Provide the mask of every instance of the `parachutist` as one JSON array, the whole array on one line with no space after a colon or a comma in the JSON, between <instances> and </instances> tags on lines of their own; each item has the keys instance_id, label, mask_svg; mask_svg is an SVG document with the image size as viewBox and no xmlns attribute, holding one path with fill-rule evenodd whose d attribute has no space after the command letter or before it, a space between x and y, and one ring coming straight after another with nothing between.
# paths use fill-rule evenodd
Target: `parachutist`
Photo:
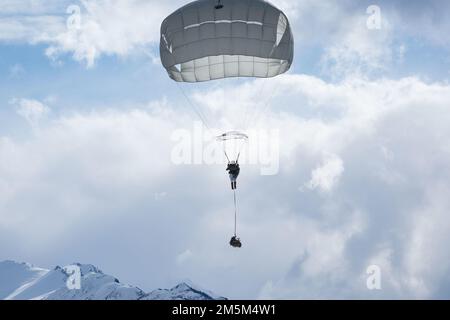
<instances>
[{"instance_id":1,"label":"parachutist","mask_svg":"<svg viewBox=\"0 0 450 320\"><path fill-rule=\"evenodd\" d=\"M187 5L183 6L165 18L161 25L160 58L163 66L172 80L185 83L197 83L232 78L271 78L286 73L292 66L294 55L294 39L291 26L286 15L280 10L265 0L240 1L236 0L196 0ZM240 171L239 158L242 147L250 138L240 131L230 131L215 138L224 145L224 153L228 161L227 171L231 182L234 204L234 237L229 241L232 247L240 248L242 244L237 236L237 216L238 210L236 194L237 181ZM189 105L197 115L205 127L209 129L208 119L183 90L182 86L178 86ZM245 128L262 115L263 109L256 115L244 114L239 118L244 122L240 127ZM228 108L232 109L235 102L232 96ZM230 126L234 128L239 127L231 122Z\"/></svg>"},{"instance_id":2,"label":"parachutist","mask_svg":"<svg viewBox=\"0 0 450 320\"><path fill-rule=\"evenodd\" d=\"M230 245L235 248L240 248L242 247L242 243L241 243L240 239L235 236L233 236L230 241Z\"/></svg>"},{"instance_id":3,"label":"parachutist","mask_svg":"<svg viewBox=\"0 0 450 320\"><path fill-rule=\"evenodd\" d=\"M237 179L239 175L240 171L240 167L237 161L230 161L228 164L226 171L228 171L231 183L231 186L232 190L235 190L236 188Z\"/></svg>"}]
</instances>

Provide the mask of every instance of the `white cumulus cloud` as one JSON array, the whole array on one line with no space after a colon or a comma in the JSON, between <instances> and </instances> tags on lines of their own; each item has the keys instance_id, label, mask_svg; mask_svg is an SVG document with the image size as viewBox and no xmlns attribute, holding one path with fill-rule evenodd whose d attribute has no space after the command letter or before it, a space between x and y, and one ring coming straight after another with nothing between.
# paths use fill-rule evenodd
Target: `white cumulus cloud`
<instances>
[{"instance_id":1,"label":"white cumulus cloud","mask_svg":"<svg viewBox=\"0 0 450 320\"><path fill-rule=\"evenodd\" d=\"M339 180L340 177L344 171L344 165L342 159L335 155L329 155L320 166L313 170L311 174L311 179L306 185L309 189L313 190L318 189L324 192L328 192L332 190Z\"/></svg>"},{"instance_id":2,"label":"white cumulus cloud","mask_svg":"<svg viewBox=\"0 0 450 320\"><path fill-rule=\"evenodd\" d=\"M17 114L21 116L33 127L37 126L40 120L46 116L50 111L49 107L39 101L30 99L19 99L15 98L10 100L10 104L14 105L16 109Z\"/></svg>"}]
</instances>

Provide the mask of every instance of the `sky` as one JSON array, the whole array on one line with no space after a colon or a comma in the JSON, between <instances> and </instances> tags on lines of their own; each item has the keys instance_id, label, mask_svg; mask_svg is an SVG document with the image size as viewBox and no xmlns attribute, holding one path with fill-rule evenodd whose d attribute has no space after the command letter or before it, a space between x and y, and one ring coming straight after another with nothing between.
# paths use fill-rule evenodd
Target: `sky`
<instances>
[{"instance_id":1,"label":"sky","mask_svg":"<svg viewBox=\"0 0 450 320\"><path fill-rule=\"evenodd\" d=\"M450 299L450 197L450 37L450 2L444 1L272 0L273 4L287 14L295 40L295 59L289 73L270 79L229 79L193 85L177 84L170 79L159 61L159 27L164 18L187 1L122 0L0 0L0 260L11 259L50 268L75 262L90 263L128 283L148 291L159 287L167 288L187 279L224 297L252 299L382 299ZM202 110L213 125L243 119L241 110L251 110L258 115L251 128L265 132L260 148L275 147L276 171L264 175L264 155L255 163L243 163L238 183L239 231L244 247L237 251L227 245L233 231L233 201L223 157L216 163L181 164L174 160L178 133L194 136L200 124L194 109ZM382 281L379 290L368 290L367 281L371 265L379 268ZM380 13L373 28L374 4Z\"/></svg>"}]
</instances>

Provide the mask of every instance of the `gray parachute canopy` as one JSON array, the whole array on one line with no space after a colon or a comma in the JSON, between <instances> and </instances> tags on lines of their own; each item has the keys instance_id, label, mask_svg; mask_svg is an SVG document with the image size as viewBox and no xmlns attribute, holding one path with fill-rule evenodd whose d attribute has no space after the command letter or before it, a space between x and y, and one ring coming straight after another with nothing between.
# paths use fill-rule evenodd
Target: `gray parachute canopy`
<instances>
[{"instance_id":1,"label":"gray parachute canopy","mask_svg":"<svg viewBox=\"0 0 450 320\"><path fill-rule=\"evenodd\" d=\"M294 40L288 20L284 13L266 1L260 0L198 0L186 5L173 13L164 20L161 27L160 57L163 65L172 79L179 82L198 82L231 77L260 77L265 78L277 76L289 70L293 60Z\"/></svg>"}]
</instances>

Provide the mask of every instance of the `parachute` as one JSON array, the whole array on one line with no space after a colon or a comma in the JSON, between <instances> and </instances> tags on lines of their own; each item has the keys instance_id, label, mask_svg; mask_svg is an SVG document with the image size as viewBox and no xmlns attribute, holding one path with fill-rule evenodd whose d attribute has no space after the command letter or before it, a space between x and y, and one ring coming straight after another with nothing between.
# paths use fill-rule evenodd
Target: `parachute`
<instances>
[{"instance_id":1,"label":"parachute","mask_svg":"<svg viewBox=\"0 0 450 320\"><path fill-rule=\"evenodd\" d=\"M162 22L161 30L160 54L162 63L171 78L178 82L199 82L234 77L252 77L269 78L279 75L288 71L293 61L294 43L292 32L287 18L284 13L269 3L261 0L199 0L188 4L171 14Z\"/></svg>"},{"instance_id":2,"label":"parachute","mask_svg":"<svg viewBox=\"0 0 450 320\"><path fill-rule=\"evenodd\" d=\"M271 78L282 74L288 71L293 63L294 49L294 39L288 19L283 12L268 2L261 0L196 0L182 7L171 14L162 22L161 29L160 52L161 61L170 78L176 82L191 106L205 126L209 127L203 112L193 104L178 83L197 83L230 78ZM235 232L230 244L235 247L241 247L234 240L238 239L236 233L236 218L237 214L236 195L236 179L239 174L239 159L242 147L248 140L248 136L236 128L232 128L216 138L224 147L224 153L228 161L228 168L234 194L235 216ZM238 168L230 170L230 165Z\"/></svg>"}]
</instances>

